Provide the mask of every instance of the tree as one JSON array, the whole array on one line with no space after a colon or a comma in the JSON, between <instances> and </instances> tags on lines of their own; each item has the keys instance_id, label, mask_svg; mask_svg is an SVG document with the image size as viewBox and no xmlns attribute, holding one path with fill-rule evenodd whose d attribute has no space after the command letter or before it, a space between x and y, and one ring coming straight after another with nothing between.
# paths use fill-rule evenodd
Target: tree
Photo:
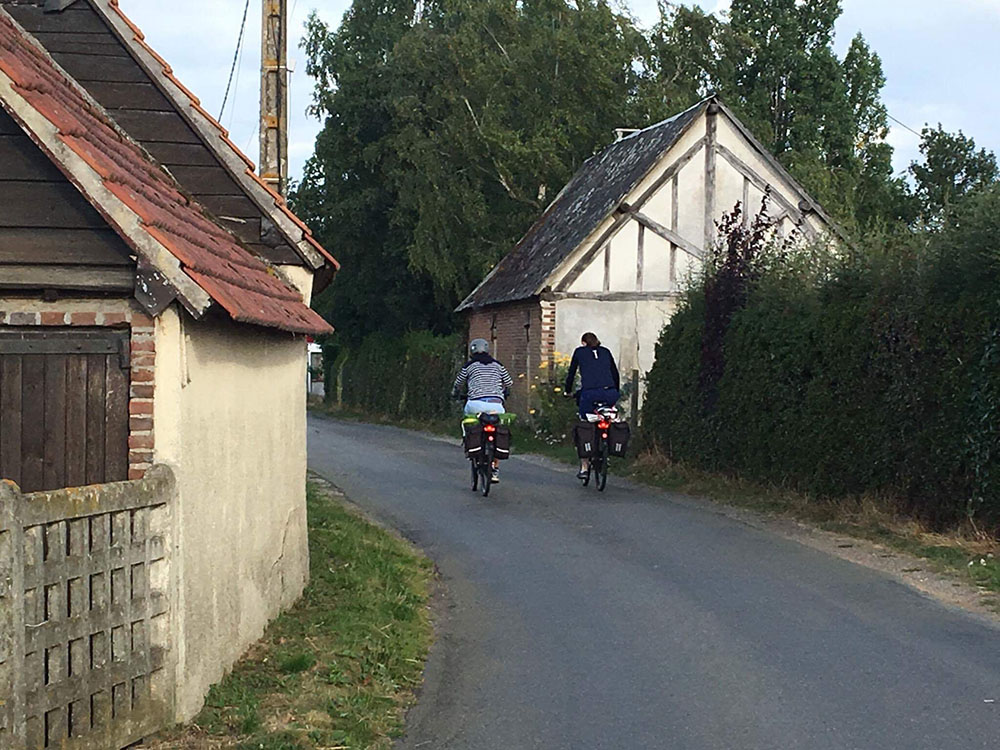
<instances>
[{"instance_id":1,"label":"tree","mask_svg":"<svg viewBox=\"0 0 1000 750\"><path fill-rule=\"evenodd\" d=\"M337 337L354 343L375 329L394 335L411 328L447 328L451 319L434 305L430 280L411 270L406 248L413 229L400 221L397 213L398 195L395 184L385 178L394 159L395 111L390 93L394 73L390 52L414 24L415 0L355 0L335 33L313 14L308 23L304 47L308 59L307 72L317 80L311 111L325 121L300 183L290 197L297 212L310 224L320 241L335 251L344 268L344 276L317 297L314 306L337 326Z\"/></svg>"},{"instance_id":2,"label":"tree","mask_svg":"<svg viewBox=\"0 0 1000 750\"><path fill-rule=\"evenodd\" d=\"M863 230L884 222L898 221L903 183L892 176L892 148L886 143L887 115L880 94L885 82L880 60L859 33L842 61L833 50L834 29L841 12L839 0L733 0L727 21L693 8L661 1L661 19L651 34L653 85L663 99L684 99L692 86L699 95L717 91L793 175L846 226Z\"/></svg>"},{"instance_id":3,"label":"tree","mask_svg":"<svg viewBox=\"0 0 1000 750\"><path fill-rule=\"evenodd\" d=\"M645 122L645 114L635 109L639 77L635 64L643 41L629 19L613 11L605 0L441 0L427 3L423 18L397 46L394 63L407 74L396 76L393 94L398 131L394 144L398 158L390 174L400 196L397 210L414 226L407 253L413 268L433 278L439 305L455 305L508 252L585 159L612 140L614 128Z\"/></svg>"},{"instance_id":4,"label":"tree","mask_svg":"<svg viewBox=\"0 0 1000 750\"><path fill-rule=\"evenodd\" d=\"M960 131L956 134L947 133L939 123L937 128L924 127L920 149L924 163L913 162L909 168L915 182L914 194L919 203L921 217L928 226L937 227L948 210L968 196L984 191L1000 182L1000 174L995 155L986 149L977 149L975 141Z\"/></svg>"}]
</instances>

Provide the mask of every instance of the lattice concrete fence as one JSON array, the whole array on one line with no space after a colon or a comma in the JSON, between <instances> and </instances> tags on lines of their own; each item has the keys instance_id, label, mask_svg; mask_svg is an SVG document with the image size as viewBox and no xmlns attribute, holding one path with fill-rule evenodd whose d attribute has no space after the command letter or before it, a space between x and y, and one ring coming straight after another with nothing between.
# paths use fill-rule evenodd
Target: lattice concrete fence
<instances>
[{"instance_id":1,"label":"lattice concrete fence","mask_svg":"<svg viewBox=\"0 0 1000 750\"><path fill-rule=\"evenodd\" d=\"M69 750L113 750L130 744L170 723L173 713L173 680L169 672L169 515L174 489L174 476L166 466L154 466L144 479L24 495L10 482L0 482L0 748L7 750L58 748Z\"/></svg>"}]
</instances>

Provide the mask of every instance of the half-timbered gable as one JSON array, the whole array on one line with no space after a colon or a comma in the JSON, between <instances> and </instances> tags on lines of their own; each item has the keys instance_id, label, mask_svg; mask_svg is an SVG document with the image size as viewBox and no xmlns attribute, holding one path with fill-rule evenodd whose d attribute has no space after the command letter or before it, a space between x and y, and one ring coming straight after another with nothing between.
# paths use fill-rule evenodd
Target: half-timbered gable
<instances>
[{"instance_id":1,"label":"half-timbered gable","mask_svg":"<svg viewBox=\"0 0 1000 750\"><path fill-rule=\"evenodd\" d=\"M557 352L569 353L578 345L582 332L593 329L615 354L624 373L631 373L638 393L642 375L652 366L658 334L675 310L681 287L701 266L705 251L716 239L716 221L739 204L747 217L759 213L765 194L769 195L768 211L776 235L795 234L807 240L838 236L839 231L824 212L725 106L714 96L663 122L620 139L587 161L515 248L457 309L469 313L470 336L493 340L499 358L513 357L512 367L528 379ZM520 321L515 341L496 336L509 315ZM531 346L530 322L537 317L539 326ZM529 390L515 396L524 409ZM532 316L529 308L540 308L540 315Z\"/></svg>"}]
</instances>

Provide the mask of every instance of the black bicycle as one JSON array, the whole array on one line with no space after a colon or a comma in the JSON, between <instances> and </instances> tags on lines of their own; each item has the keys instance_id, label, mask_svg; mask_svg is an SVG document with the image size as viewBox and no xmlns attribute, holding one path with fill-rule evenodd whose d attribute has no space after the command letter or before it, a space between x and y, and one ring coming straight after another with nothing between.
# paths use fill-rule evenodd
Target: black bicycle
<instances>
[{"instance_id":1,"label":"black bicycle","mask_svg":"<svg viewBox=\"0 0 1000 750\"><path fill-rule=\"evenodd\" d=\"M592 424L595 429L593 451L588 461L588 468L581 480L584 487L588 487L593 476L597 490L603 492L606 488L611 450L609 435L610 426L617 421L618 413L614 405L596 404L593 413L587 415L587 423Z\"/></svg>"},{"instance_id":2,"label":"black bicycle","mask_svg":"<svg viewBox=\"0 0 1000 750\"><path fill-rule=\"evenodd\" d=\"M471 482L473 491L479 489L484 497L488 497L493 481L493 465L497 455L496 440L500 423L500 417L496 414L479 414L478 425L471 426L466 433L464 441L466 453L470 461L471 469Z\"/></svg>"}]
</instances>

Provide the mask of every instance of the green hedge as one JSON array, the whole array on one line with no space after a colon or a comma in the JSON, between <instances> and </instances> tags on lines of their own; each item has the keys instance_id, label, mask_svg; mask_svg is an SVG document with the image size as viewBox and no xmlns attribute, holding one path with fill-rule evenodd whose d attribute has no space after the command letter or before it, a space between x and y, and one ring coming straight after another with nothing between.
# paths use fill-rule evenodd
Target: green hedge
<instances>
[{"instance_id":1,"label":"green hedge","mask_svg":"<svg viewBox=\"0 0 1000 750\"><path fill-rule=\"evenodd\" d=\"M996 528L1000 525L1000 266L1000 195L986 194L965 205L945 230L835 257L802 254L769 264L725 328L723 372L715 400L707 401L700 389L706 299L703 287L694 287L660 337L644 404L644 426L672 457L706 468L832 496L874 492L898 498L907 510L941 527L968 517Z\"/></svg>"},{"instance_id":2,"label":"green hedge","mask_svg":"<svg viewBox=\"0 0 1000 750\"><path fill-rule=\"evenodd\" d=\"M458 413L457 403L450 399L451 387L455 376L463 361L463 342L459 336L435 336L428 332L412 332L398 339L375 333L355 347L343 347L332 341L324 347L324 360L328 369L326 400L375 414L390 416L425 417L429 419L447 418Z\"/></svg>"}]
</instances>

